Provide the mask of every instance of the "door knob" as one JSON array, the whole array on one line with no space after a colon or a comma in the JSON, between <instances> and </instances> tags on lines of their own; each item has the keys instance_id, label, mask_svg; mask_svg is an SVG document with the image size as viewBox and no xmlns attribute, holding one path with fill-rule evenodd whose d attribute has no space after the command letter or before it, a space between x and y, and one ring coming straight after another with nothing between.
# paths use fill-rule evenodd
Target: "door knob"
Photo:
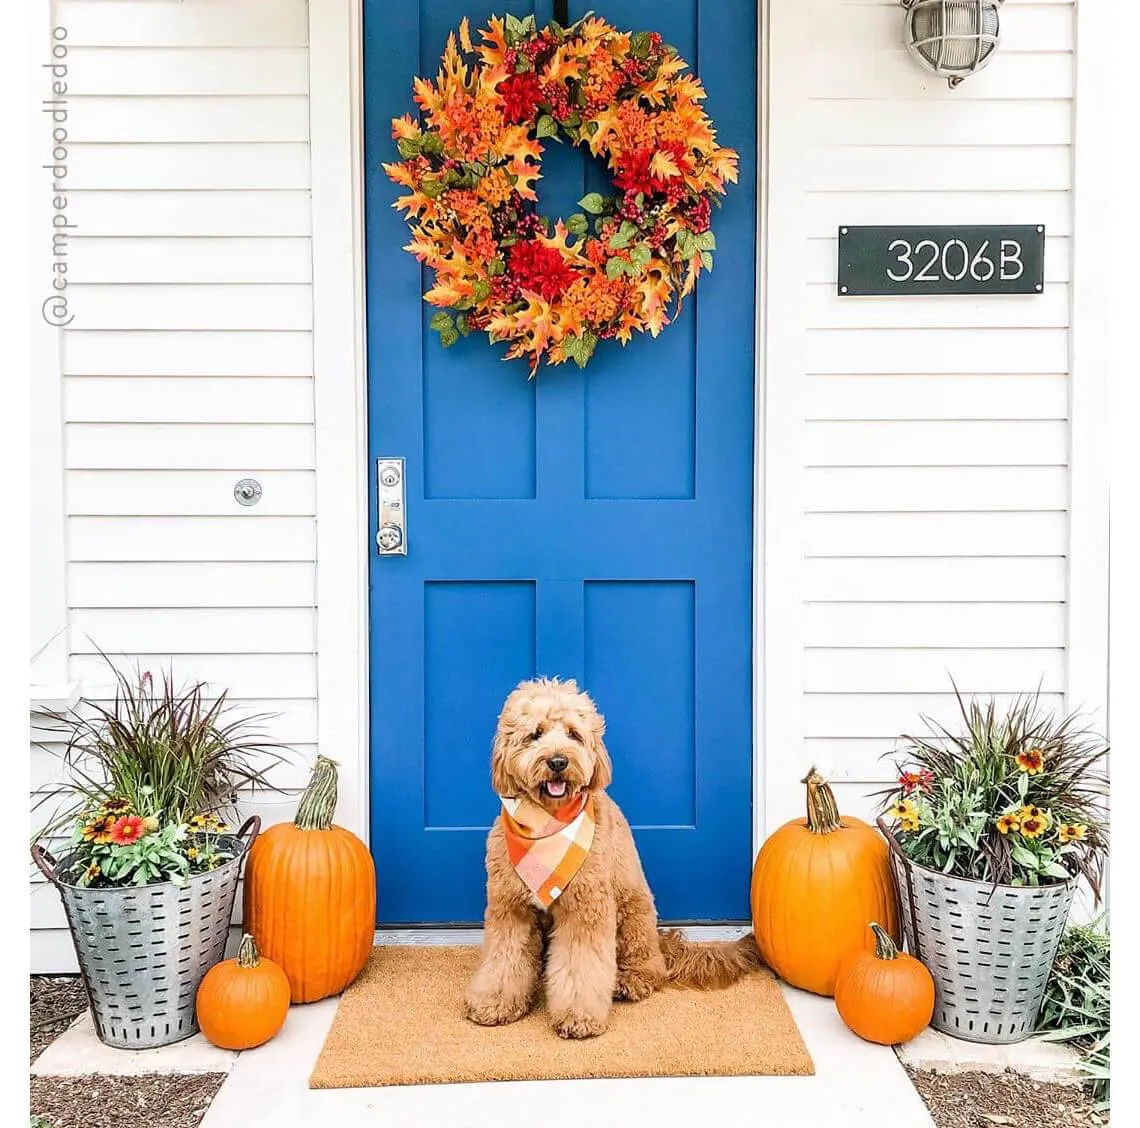
<instances>
[{"instance_id":1,"label":"door knob","mask_svg":"<svg viewBox=\"0 0 1140 1128\"><path fill-rule=\"evenodd\" d=\"M379 556L407 555L407 535L405 510L404 459L399 457L382 457L377 460L378 514L376 542Z\"/></svg>"}]
</instances>

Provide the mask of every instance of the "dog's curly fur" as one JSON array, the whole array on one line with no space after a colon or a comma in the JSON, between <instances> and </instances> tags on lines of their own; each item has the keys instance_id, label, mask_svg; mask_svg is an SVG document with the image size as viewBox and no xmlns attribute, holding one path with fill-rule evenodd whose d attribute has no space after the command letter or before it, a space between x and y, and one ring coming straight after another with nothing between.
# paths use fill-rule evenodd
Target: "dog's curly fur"
<instances>
[{"instance_id":1,"label":"dog's curly fur","mask_svg":"<svg viewBox=\"0 0 1140 1128\"><path fill-rule=\"evenodd\" d=\"M531 1010L541 980L555 1030L565 1038L584 1038L605 1032L613 999L640 1001L665 984L705 988L725 987L760 964L752 934L734 942L695 944L673 931L659 932L654 899L646 881L628 822L605 790L612 778L611 761L603 740L606 723L592 701L573 681L541 678L521 683L508 697L498 721L491 757L492 787L501 796L525 794L552 812L583 789L593 792L596 824L592 847L581 869L548 911L542 909L510 862L500 819L495 821L486 843L487 903L481 962L466 991L465 1016L481 1025L513 1023ZM553 781L563 796L554 798L544 786ZM556 772L549 762L563 756L567 764Z\"/></svg>"}]
</instances>

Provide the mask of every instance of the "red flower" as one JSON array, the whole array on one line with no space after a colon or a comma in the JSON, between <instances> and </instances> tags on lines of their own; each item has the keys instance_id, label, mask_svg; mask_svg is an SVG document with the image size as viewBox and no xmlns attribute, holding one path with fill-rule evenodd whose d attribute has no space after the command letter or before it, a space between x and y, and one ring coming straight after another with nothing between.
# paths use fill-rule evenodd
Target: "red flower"
<instances>
[{"instance_id":1,"label":"red flower","mask_svg":"<svg viewBox=\"0 0 1140 1128\"><path fill-rule=\"evenodd\" d=\"M923 769L917 772L902 771L899 777L899 783L904 795L909 795L916 790L929 792L933 783L933 775L931 771Z\"/></svg>"},{"instance_id":2,"label":"red flower","mask_svg":"<svg viewBox=\"0 0 1140 1128\"><path fill-rule=\"evenodd\" d=\"M509 251L507 269L512 279L520 288L533 291L548 301L556 300L578 277L577 273L568 266L558 250L535 241L524 241L514 244Z\"/></svg>"},{"instance_id":3,"label":"red flower","mask_svg":"<svg viewBox=\"0 0 1140 1128\"><path fill-rule=\"evenodd\" d=\"M146 829L143 819L137 815L127 815L116 820L110 830L110 842L115 845L128 845L138 840L146 834Z\"/></svg>"},{"instance_id":4,"label":"red flower","mask_svg":"<svg viewBox=\"0 0 1140 1128\"><path fill-rule=\"evenodd\" d=\"M498 91L504 100L504 116L507 122L514 124L530 120L542 98L542 93L539 79L533 71L510 76L498 86Z\"/></svg>"},{"instance_id":5,"label":"red flower","mask_svg":"<svg viewBox=\"0 0 1140 1128\"><path fill-rule=\"evenodd\" d=\"M651 173L650 166L655 150L641 149L630 151L621 155L614 181L614 185L628 192L642 192L648 195L656 193L666 194L670 188L674 188L674 194L683 194L684 182L679 177L662 178ZM678 169L684 171L692 167L685 146L679 142L665 142L656 149L671 156Z\"/></svg>"}]
</instances>

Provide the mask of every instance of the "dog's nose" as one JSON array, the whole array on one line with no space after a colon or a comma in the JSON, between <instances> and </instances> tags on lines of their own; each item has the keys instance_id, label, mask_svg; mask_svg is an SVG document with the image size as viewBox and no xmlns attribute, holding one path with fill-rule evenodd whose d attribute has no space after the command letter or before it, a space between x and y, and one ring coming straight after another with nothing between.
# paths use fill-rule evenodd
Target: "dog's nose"
<instances>
[{"instance_id":1,"label":"dog's nose","mask_svg":"<svg viewBox=\"0 0 1140 1128\"><path fill-rule=\"evenodd\" d=\"M556 755L548 758L546 762L553 772L562 772L568 765L568 758L561 755Z\"/></svg>"}]
</instances>

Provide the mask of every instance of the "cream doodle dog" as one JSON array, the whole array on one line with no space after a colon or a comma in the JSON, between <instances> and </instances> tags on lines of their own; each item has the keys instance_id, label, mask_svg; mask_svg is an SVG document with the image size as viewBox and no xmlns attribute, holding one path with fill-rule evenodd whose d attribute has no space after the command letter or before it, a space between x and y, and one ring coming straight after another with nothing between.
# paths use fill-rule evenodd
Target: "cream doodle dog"
<instances>
[{"instance_id":1,"label":"cream doodle dog","mask_svg":"<svg viewBox=\"0 0 1140 1128\"><path fill-rule=\"evenodd\" d=\"M664 984L706 988L727 986L761 963L751 934L735 942L695 944L673 931L659 932L655 907L627 820L605 790L612 778L611 760L603 741L605 722L592 700L571 681L541 678L521 683L508 697L499 718L491 755L491 784L505 804L489 835L486 850L487 902L481 961L464 995L466 1017L482 1025L508 1024L526 1015L535 1002L541 979L554 1028L564 1038L585 1038L605 1032L613 1000L642 1000ZM526 852L535 847L549 852L538 861Z\"/></svg>"}]
</instances>

